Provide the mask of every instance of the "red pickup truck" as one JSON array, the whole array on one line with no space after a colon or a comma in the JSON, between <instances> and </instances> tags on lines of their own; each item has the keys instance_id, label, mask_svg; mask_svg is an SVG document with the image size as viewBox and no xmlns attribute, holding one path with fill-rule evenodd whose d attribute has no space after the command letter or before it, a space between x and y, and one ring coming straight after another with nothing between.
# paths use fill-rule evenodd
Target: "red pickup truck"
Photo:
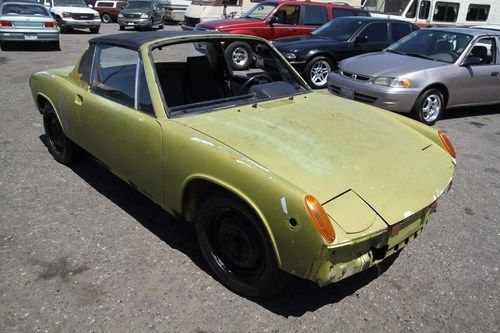
<instances>
[{"instance_id":1,"label":"red pickup truck","mask_svg":"<svg viewBox=\"0 0 500 333\"><path fill-rule=\"evenodd\" d=\"M231 33L252 35L261 37L270 40L284 37L307 34L336 17L365 15L365 12L346 5L305 1L269 0L260 2L240 18L236 19L228 19L207 21L196 25L195 30L212 30ZM248 44L241 42L235 42L227 47L226 51L228 58L232 59L233 68L239 70L246 69L252 65L253 61L253 52Z\"/></svg>"}]
</instances>

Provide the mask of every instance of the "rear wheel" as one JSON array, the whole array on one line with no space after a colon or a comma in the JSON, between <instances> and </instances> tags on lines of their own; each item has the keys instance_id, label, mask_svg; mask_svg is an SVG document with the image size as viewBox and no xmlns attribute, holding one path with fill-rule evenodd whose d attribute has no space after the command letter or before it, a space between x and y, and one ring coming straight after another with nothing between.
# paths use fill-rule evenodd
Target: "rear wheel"
<instances>
[{"instance_id":1,"label":"rear wheel","mask_svg":"<svg viewBox=\"0 0 500 333\"><path fill-rule=\"evenodd\" d=\"M321 56L313 58L309 61L305 67L304 72L306 80L312 88L318 89L326 87L329 74L331 73L332 67L331 61L328 58Z\"/></svg>"},{"instance_id":2,"label":"rear wheel","mask_svg":"<svg viewBox=\"0 0 500 333\"><path fill-rule=\"evenodd\" d=\"M196 227L199 244L206 259L211 267L222 282L231 289L240 294L250 297L265 297L276 293L286 286L290 276L279 268L276 261L274 252L266 231L250 209L236 197L222 192L216 192L208 196L200 206L196 222Z\"/></svg>"},{"instance_id":3,"label":"rear wheel","mask_svg":"<svg viewBox=\"0 0 500 333\"><path fill-rule=\"evenodd\" d=\"M89 29L92 34L96 34L99 33L100 28L98 27L96 28L89 28Z\"/></svg>"},{"instance_id":4,"label":"rear wheel","mask_svg":"<svg viewBox=\"0 0 500 333\"><path fill-rule=\"evenodd\" d=\"M70 164L77 160L79 151L77 146L69 139L65 135L54 110L50 104L46 103L43 108L43 115L44 127L48 140L48 150L54 158L57 161L64 164Z\"/></svg>"},{"instance_id":5,"label":"rear wheel","mask_svg":"<svg viewBox=\"0 0 500 333\"><path fill-rule=\"evenodd\" d=\"M418 97L412 110L414 117L421 122L429 125L433 125L441 116L445 108L445 102L443 94L440 90L435 88L432 88L425 91Z\"/></svg>"},{"instance_id":6,"label":"rear wheel","mask_svg":"<svg viewBox=\"0 0 500 333\"><path fill-rule=\"evenodd\" d=\"M149 23L147 27L147 30L151 30L149 31L153 30L154 22L153 23L153 19L152 17L149 21Z\"/></svg>"},{"instance_id":7,"label":"rear wheel","mask_svg":"<svg viewBox=\"0 0 500 333\"><path fill-rule=\"evenodd\" d=\"M55 42L51 42L50 45L51 49L55 51L60 51L60 41L53 41Z\"/></svg>"},{"instance_id":8,"label":"rear wheel","mask_svg":"<svg viewBox=\"0 0 500 333\"><path fill-rule=\"evenodd\" d=\"M124 29L125 31L125 26L123 25L119 25L119 30L123 31Z\"/></svg>"},{"instance_id":9,"label":"rear wheel","mask_svg":"<svg viewBox=\"0 0 500 333\"><path fill-rule=\"evenodd\" d=\"M103 23L109 23L111 22L111 18L110 14L106 13L104 13L103 15L102 13L101 19Z\"/></svg>"}]
</instances>

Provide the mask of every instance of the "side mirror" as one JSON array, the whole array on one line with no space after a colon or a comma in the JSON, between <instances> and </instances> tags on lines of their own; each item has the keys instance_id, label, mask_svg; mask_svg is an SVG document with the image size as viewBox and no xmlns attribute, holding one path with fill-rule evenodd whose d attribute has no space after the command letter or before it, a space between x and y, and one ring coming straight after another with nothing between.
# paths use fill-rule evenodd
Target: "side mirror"
<instances>
[{"instance_id":1,"label":"side mirror","mask_svg":"<svg viewBox=\"0 0 500 333\"><path fill-rule=\"evenodd\" d=\"M278 17L274 16L270 18L268 22L269 25L271 26L277 23L279 23Z\"/></svg>"},{"instance_id":2,"label":"side mirror","mask_svg":"<svg viewBox=\"0 0 500 333\"><path fill-rule=\"evenodd\" d=\"M466 67L468 66L482 64L483 62L483 58L481 57L473 56L469 56L462 62L461 66Z\"/></svg>"},{"instance_id":3,"label":"side mirror","mask_svg":"<svg viewBox=\"0 0 500 333\"><path fill-rule=\"evenodd\" d=\"M368 39L366 35L360 36L362 35L358 36L357 36L354 41L354 44L360 44L365 43L369 40Z\"/></svg>"}]
</instances>

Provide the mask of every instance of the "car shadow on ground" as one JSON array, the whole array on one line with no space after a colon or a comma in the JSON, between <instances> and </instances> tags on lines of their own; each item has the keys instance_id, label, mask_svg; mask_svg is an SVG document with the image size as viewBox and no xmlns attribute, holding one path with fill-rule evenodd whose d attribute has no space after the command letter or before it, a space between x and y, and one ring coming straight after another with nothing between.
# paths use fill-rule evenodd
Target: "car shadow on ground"
<instances>
[{"instance_id":1,"label":"car shadow on ground","mask_svg":"<svg viewBox=\"0 0 500 333\"><path fill-rule=\"evenodd\" d=\"M10 51L33 52L39 52L56 51L60 51L60 48L56 48L49 43L41 42L6 42L8 43L3 42L1 48L2 51Z\"/></svg>"},{"instance_id":2,"label":"car shadow on ground","mask_svg":"<svg viewBox=\"0 0 500 333\"><path fill-rule=\"evenodd\" d=\"M182 252L190 258L193 263L213 278L218 280L206 262L196 239L196 232L193 224L181 221L166 212L160 207L113 174L95 160L87 153L83 153L82 159L69 168L97 191L118 206L172 248ZM295 277L290 281L289 285L273 297L264 299L248 299L276 314L286 317L293 316L297 317L332 303L336 303L349 296L356 297L356 292L386 271L398 256L394 255L382 263L343 281L320 288L313 282ZM48 148L47 135L41 135L40 140Z\"/></svg>"},{"instance_id":3,"label":"car shadow on ground","mask_svg":"<svg viewBox=\"0 0 500 333\"><path fill-rule=\"evenodd\" d=\"M500 113L500 104L496 104L494 105L467 107L445 110L441 118L442 120L449 119L461 118L475 116L481 116L495 114Z\"/></svg>"}]
</instances>

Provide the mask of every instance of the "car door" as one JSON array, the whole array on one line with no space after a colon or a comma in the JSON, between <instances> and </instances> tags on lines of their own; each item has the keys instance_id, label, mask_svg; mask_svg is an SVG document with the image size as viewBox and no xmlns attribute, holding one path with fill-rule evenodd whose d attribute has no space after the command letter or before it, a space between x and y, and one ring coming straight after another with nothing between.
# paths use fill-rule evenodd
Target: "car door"
<instances>
[{"instance_id":1,"label":"car door","mask_svg":"<svg viewBox=\"0 0 500 333\"><path fill-rule=\"evenodd\" d=\"M358 33L353 37L353 54L362 54L372 52L376 52L380 51L384 49L390 45L389 39L388 28L389 26L387 22L376 22L368 24ZM365 38L365 41L359 42L356 41L356 37Z\"/></svg>"},{"instance_id":2,"label":"car door","mask_svg":"<svg viewBox=\"0 0 500 333\"><path fill-rule=\"evenodd\" d=\"M298 34L301 6L299 5L280 5L274 13L273 16L275 20L271 26L270 24L271 35L272 39L282 38L283 37L294 36Z\"/></svg>"},{"instance_id":3,"label":"car door","mask_svg":"<svg viewBox=\"0 0 500 333\"><path fill-rule=\"evenodd\" d=\"M162 138L161 127L154 114L139 52L113 45L100 44L96 46L92 70L90 89L77 97L81 106L79 115L86 149L121 178L158 203L162 200L163 189L161 179Z\"/></svg>"},{"instance_id":4,"label":"car door","mask_svg":"<svg viewBox=\"0 0 500 333\"><path fill-rule=\"evenodd\" d=\"M482 63L468 66L460 66L458 69L458 75L456 92L454 96L454 105L482 104L492 102L498 99L497 91L500 84L500 65L498 62L497 42L495 37L485 37L477 40L465 56L464 60L470 57L478 57L482 59Z\"/></svg>"}]
</instances>

